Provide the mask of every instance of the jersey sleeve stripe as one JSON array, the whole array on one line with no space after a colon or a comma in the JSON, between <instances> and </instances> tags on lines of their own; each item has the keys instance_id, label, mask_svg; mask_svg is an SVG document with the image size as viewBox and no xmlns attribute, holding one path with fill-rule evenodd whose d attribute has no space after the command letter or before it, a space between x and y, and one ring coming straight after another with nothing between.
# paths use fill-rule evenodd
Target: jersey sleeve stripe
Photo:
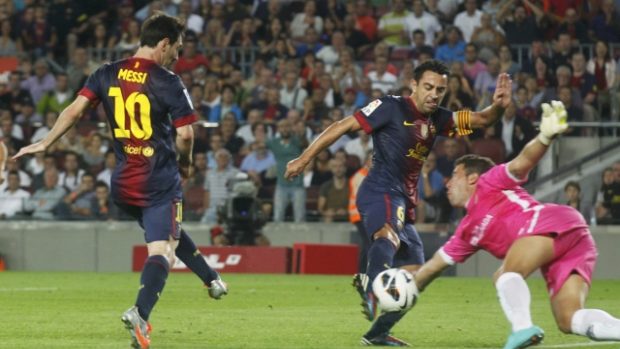
<instances>
[{"instance_id":1,"label":"jersey sleeve stripe","mask_svg":"<svg viewBox=\"0 0 620 349\"><path fill-rule=\"evenodd\" d=\"M449 265L453 265L456 264L455 260L450 256L446 253L443 247L441 247L437 252L444 262Z\"/></svg>"},{"instance_id":2,"label":"jersey sleeve stripe","mask_svg":"<svg viewBox=\"0 0 620 349\"><path fill-rule=\"evenodd\" d=\"M526 178L521 179L512 174L508 168L508 166L507 164L503 164L499 166L503 166L507 177L514 181L514 182L518 184L522 184L527 181L527 175Z\"/></svg>"},{"instance_id":3,"label":"jersey sleeve stripe","mask_svg":"<svg viewBox=\"0 0 620 349\"><path fill-rule=\"evenodd\" d=\"M456 112L456 124L457 132L459 136L464 136L473 133L471 126L471 110L461 110Z\"/></svg>"},{"instance_id":4,"label":"jersey sleeve stripe","mask_svg":"<svg viewBox=\"0 0 620 349\"><path fill-rule=\"evenodd\" d=\"M194 114L193 113L173 120L173 124L176 128L188 125L198 121L198 117Z\"/></svg>"},{"instance_id":5,"label":"jersey sleeve stripe","mask_svg":"<svg viewBox=\"0 0 620 349\"><path fill-rule=\"evenodd\" d=\"M99 99L95 93L87 87L83 87L78 93L78 95L81 95L85 97L94 104L95 104L99 103Z\"/></svg>"},{"instance_id":6,"label":"jersey sleeve stripe","mask_svg":"<svg viewBox=\"0 0 620 349\"><path fill-rule=\"evenodd\" d=\"M368 134L372 133L372 126L367 122L366 117L363 113L358 110L353 115L355 118L359 123L366 134Z\"/></svg>"}]
</instances>

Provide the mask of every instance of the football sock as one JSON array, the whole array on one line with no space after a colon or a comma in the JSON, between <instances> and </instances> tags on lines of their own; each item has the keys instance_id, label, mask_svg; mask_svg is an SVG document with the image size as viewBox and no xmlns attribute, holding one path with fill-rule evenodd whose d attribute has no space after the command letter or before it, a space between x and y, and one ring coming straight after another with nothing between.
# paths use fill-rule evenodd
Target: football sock
<instances>
[{"instance_id":1,"label":"football sock","mask_svg":"<svg viewBox=\"0 0 620 349\"><path fill-rule=\"evenodd\" d=\"M379 238L372 242L368 252L368 264L367 273L370 285L379 273L387 269L391 268L395 252L395 247L390 240L383 238Z\"/></svg>"},{"instance_id":2,"label":"football sock","mask_svg":"<svg viewBox=\"0 0 620 349\"><path fill-rule=\"evenodd\" d=\"M151 311L158 299L164 287L169 271L169 264L166 258L161 255L154 255L147 258L146 262L141 275L141 285L135 305L137 306L140 316L147 322Z\"/></svg>"},{"instance_id":3,"label":"football sock","mask_svg":"<svg viewBox=\"0 0 620 349\"><path fill-rule=\"evenodd\" d=\"M181 230L181 234L177 248L175 252L176 256L193 272L203 281L205 285L210 285L210 282L218 278L218 273L215 271L208 265L190 237L184 230Z\"/></svg>"},{"instance_id":4,"label":"football sock","mask_svg":"<svg viewBox=\"0 0 620 349\"><path fill-rule=\"evenodd\" d=\"M604 341L605 340L611 340L620 341L620 319L615 318L603 310L595 309L580 309L574 313L571 322L571 331L575 334L586 336L594 340Z\"/></svg>"},{"instance_id":5,"label":"football sock","mask_svg":"<svg viewBox=\"0 0 620 349\"><path fill-rule=\"evenodd\" d=\"M501 275L496 282L496 287L501 306L508 320L512 325L513 332L525 329L533 326L530 313L530 292L526 282L520 274L512 272L508 272Z\"/></svg>"},{"instance_id":6,"label":"football sock","mask_svg":"<svg viewBox=\"0 0 620 349\"><path fill-rule=\"evenodd\" d=\"M382 313L375 321L372 325L369 331L364 335L367 339L371 339L381 335L387 335L391 329L407 312L388 312L386 313Z\"/></svg>"}]
</instances>

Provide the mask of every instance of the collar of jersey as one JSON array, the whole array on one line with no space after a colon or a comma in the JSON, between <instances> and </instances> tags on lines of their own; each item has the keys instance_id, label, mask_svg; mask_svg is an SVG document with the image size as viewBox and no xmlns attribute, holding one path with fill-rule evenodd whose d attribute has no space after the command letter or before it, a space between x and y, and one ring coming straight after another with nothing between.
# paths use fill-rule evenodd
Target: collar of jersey
<instances>
[{"instance_id":1,"label":"collar of jersey","mask_svg":"<svg viewBox=\"0 0 620 349\"><path fill-rule=\"evenodd\" d=\"M413 102L410 97L403 97L408 105L410 106L414 113L414 120L417 116L417 118L427 119L428 117L423 114L418 110L416 106Z\"/></svg>"},{"instance_id":2,"label":"collar of jersey","mask_svg":"<svg viewBox=\"0 0 620 349\"><path fill-rule=\"evenodd\" d=\"M137 60L142 62L147 65L157 64L154 60L146 58L140 57L138 57L132 56L127 59L132 60Z\"/></svg>"}]
</instances>

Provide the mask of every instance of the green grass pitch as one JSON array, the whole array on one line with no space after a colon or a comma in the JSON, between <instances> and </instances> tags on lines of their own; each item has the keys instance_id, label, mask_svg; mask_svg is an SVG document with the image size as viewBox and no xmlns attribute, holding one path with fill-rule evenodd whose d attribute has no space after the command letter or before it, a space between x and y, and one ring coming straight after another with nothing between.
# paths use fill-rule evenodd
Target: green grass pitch
<instances>
[{"instance_id":1,"label":"green grass pitch","mask_svg":"<svg viewBox=\"0 0 620 349\"><path fill-rule=\"evenodd\" d=\"M337 276L258 275L227 274L223 276L230 286L230 294L221 301L210 300L196 277L189 273L175 273L170 276L165 290L150 319L153 325L152 349L185 348L359 348L359 340L370 324L361 315L357 293L350 285L351 277ZM0 272L0 348L129 348L129 338L120 321L120 314L133 303L140 275L128 273L44 273ZM501 348L509 329L498 303L490 279L447 278L439 278L422 296L415 308L394 329L394 335L410 342L416 348ZM590 343L586 338L562 335L554 326L543 282L534 279L529 282L532 292L532 312L535 322L546 330L545 348L616 348L620 345ZM620 317L620 281L596 280L587 306L604 309Z\"/></svg>"}]
</instances>

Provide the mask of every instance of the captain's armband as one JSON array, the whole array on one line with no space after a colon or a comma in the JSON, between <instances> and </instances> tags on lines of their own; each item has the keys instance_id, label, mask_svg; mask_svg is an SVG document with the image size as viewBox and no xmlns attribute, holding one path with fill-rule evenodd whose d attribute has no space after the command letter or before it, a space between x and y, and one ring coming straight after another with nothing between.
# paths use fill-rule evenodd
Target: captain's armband
<instances>
[{"instance_id":1,"label":"captain's armband","mask_svg":"<svg viewBox=\"0 0 620 349\"><path fill-rule=\"evenodd\" d=\"M456 132L458 136L464 136L473 133L471 125L471 117L472 113L471 110L460 110L453 113L453 118Z\"/></svg>"}]
</instances>

